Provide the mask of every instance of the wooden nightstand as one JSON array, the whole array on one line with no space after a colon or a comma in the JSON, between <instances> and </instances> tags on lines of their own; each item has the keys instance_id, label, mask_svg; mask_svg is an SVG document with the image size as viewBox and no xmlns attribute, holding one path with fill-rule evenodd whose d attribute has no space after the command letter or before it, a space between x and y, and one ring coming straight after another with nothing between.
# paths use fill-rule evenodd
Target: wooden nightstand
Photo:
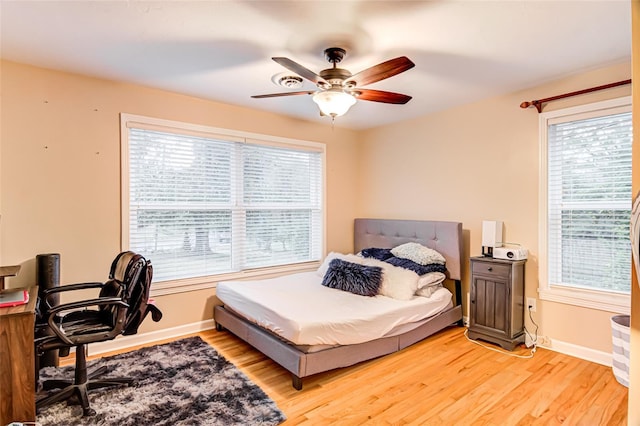
<instances>
[{"instance_id":1,"label":"wooden nightstand","mask_svg":"<svg viewBox=\"0 0 640 426\"><path fill-rule=\"evenodd\" d=\"M524 267L526 260L511 261L484 257L471 257L470 307L468 336L472 339L480 339L495 343L508 350L512 350L520 343L524 342Z\"/></svg>"}]
</instances>

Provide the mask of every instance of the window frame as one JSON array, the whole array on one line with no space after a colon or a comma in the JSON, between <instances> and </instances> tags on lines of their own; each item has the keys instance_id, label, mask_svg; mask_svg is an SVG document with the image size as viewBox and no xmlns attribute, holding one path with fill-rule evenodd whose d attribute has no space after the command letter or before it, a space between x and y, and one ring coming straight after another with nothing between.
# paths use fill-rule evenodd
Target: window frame
<instances>
[{"instance_id":1,"label":"window frame","mask_svg":"<svg viewBox=\"0 0 640 426\"><path fill-rule=\"evenodd\" d=\"M130 204L129 182L130 178L129 149L129 127L209 137L224 138L230 141L257 144L265 146L290 148L297 147L320 153L321 159L321 178L322 192L320 196L321 221L320 244L320 254L326 253L326 144L322 143L254 133L149 117L121 112L120 117L121 160L120 168L121 194L121 238L120 242L121 250L129 250L130 244L129 226ZM277 266L270 266L189 278L176 279L159 282L154 282L151 288L151 296L158 296L217 287L217 281L276 276L282 274L316 269L322 259L317 260Z\"/></svg>"},{"instance_id":2,"label":"window frame","mask_svg":"<svg viewBox=\"0 0 640 426\"><path fill-rule=\"evenodd\" d=\"M608 291L565 286L549 283L548 256L547 250L548 244L548 216L549 212L548 197L548 123L558 118L575 116L575 120L598 116L612 115L618 113L631 112L631 96L619 98L545 112L539 115L539 168L539 284L538 291L540 299L594 309L617 313L626 314L630 313L630 294ZM631 210L631 200L628 208ZM630 257L629 261L630 265L632 261Z\"/></svg>"}]
</instances>

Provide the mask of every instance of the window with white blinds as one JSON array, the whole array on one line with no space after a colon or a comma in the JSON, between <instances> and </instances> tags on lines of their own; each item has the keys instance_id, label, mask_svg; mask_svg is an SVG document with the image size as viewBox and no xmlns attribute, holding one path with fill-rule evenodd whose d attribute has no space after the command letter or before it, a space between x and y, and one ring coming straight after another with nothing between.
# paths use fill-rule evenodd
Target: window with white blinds
<instances>
[{"instance_id":1,"label":"window with white blinds","mask_svg":"<svg viewBox=\"0 0 640 426\"><path fill-rule=\"evenodd\" d=\"M152 260L154 268L154 283L188 279L290 265L319 260L323 249L323 168L324 146L316 143L290 140L211 128L123 114L123 222L123 244L129 249L140 253Z\"/></svg>"},{"instance_id":2,"label":"window with white blinds","mask_svg":"<svg viewBox=\"0 0 640 426\"><path fill-rule=\"evenodd\" d=\"M544 251L546 266L546 290L557 288L571 291L602 292L629 296L631 281L631 246L629 237L632 196L631 185L632 159L632 120L630 106L624 101L609 101L604 103L541 114L541 130L546 133L543 156L546 160L546 185L542 188L546 194L546 222L544 227L546 246Z\"/></svg>"}]
</instances>

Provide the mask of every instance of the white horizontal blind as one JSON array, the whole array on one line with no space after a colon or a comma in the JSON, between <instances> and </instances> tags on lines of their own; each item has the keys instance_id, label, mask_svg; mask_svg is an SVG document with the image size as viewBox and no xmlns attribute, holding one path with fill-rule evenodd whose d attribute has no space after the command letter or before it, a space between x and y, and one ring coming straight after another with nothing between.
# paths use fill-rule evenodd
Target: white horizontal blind
<instances>
[{"instance_id":1,"label":"white horizontal blind","mask_svg":"<svg viewBox=\"0 0 640 426\"><path fill-rule=\"evenodd\" d=\"M631 114L627 112L554 123L548 126L547 143L548 244L549 284L615 292L630 292L631 247L629 237L631 202L631 151L632 141Z\"/></svg>"},{"instance_id":2,"label":"white horizontal blind","mask_svg":"<svg viewBox=\"0 0 640 426\"><path fill-rule=\"evenodd\" d=\"M253 138L251 144L237 141L233 138L197 136L188 132L154 130L128 126L129 248L142 254L153 261L155 282L207 276L255 268L276 266L318 260L322 250L322 154L316 149L305 150L303 146L262 146Z\"/></svg>"},{"instance_id":3,"label":"white horizontal blind","mask_svg":"<svg viewBox=\"0 0 640 426\"><path fill-rule=\"evenodd\" d=\"M243 187L242 204L245 215L246 244L245 249L245 267L261 267L319 259L321 255L320 235L321 203L321 167L319 154L258 145L244 144L242 148Z\"/></svg>"}]
</instances>

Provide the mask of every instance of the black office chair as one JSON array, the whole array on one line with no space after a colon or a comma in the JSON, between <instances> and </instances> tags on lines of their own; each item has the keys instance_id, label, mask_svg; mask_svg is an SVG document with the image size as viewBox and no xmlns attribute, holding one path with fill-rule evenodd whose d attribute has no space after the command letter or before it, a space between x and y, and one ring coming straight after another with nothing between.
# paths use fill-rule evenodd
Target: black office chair
<instances>
[{"instance_id":1,"label":"black office chair","mask_svg":"<svg viewBox=\"0 0 640 426\"><path fill-rule=\"evenodd\" d=\"M36 400L36 409L64 400L75 398L68 402L78 402L82 407L84 416L95 415L96 411L90 408L87 391L91 389L133 383L132 378L96 378L106 372L106 366L87 374L86 357L86 344L111 340L120 335L135 334L148 313L152 314L153 320L157 322L162 318L162 313L157 307L149 302L149 294L152 277L152 264L141 255L128 251L119 254L112 263L108 281L104 283L83 283L66 285L45 290L39 299L39 310L43 318L38 322L47 324L52 330L47 335L35 340L36 356L36 364L40 355L49 350L67 351L71 347L75 347L75 376L73 380L49 380L42 383L42 389L46 391L59 388L62 390ZM52 295L87 289L100 289L96 298L52 306L47 300ZM37 373L40 366L36 365Z\"/></svg>"}]
</instances>

